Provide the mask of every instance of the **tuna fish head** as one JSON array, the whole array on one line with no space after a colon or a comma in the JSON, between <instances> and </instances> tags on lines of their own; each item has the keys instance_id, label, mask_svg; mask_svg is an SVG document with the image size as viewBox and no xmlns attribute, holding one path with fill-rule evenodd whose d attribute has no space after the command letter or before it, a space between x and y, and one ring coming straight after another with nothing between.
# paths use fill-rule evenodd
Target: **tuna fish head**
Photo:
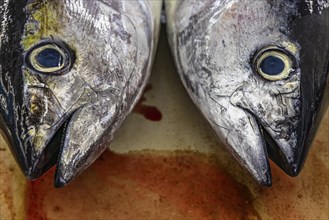
<instances>
[{"instance_id":1,"label":"tuna fish head","mask_svg":"<svg viewBox=\"0 0 329 220\"><path fill-rule=\"evenodd\" d=\"M260 1L208 0L191 2L189 1L167 2L169 38L182 80L192 99L200 109L220 138L235 157L252 175L258 182L264 185L271 185L271 177L268 156L288 174L294 176L298 174L304 161L320 119L328 103L329 28L329 1L315 1L311 4L301 1L285 1L281 0L271 1Z\"/></svg>"},{"instance_id":2,"label":"tuna fish head","mask_svg":"<svg viewBox=\"0 0 329 220\"><path fill-rule=\"evenodd\" d=\"M56 185L61 186L66 184L90 165L105 149L104 140L111 139L140 96L149 75L156 42L158 16L153 15L155 7L159 12L161 7L147 1L98 1L76 0L53 1L33 0L29 1L15 0L0 1L1 16L0 43L0 92L2 129L21 168L29 179L38 178L57 162Z\"/></svg>"}]
</instances>

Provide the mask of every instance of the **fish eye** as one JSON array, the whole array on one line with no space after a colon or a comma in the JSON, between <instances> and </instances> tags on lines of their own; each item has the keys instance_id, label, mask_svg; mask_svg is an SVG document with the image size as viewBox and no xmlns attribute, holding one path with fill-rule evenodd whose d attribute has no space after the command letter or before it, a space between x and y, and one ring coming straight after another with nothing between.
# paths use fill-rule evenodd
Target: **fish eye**
<instances>
[{"instance_id":1,"label":"fish eye","mask_svg":"<svg viewBox=\"0 0 329 220\"><path fill-rule=\"evenodd\" d=\"M74 58L73 54L64 43L55 41L43 41L31 48L26 54L25 58L25 62L28 68L38 73L49 74L61 74L65 73L69 71L73 64Z\"/></svg>"},{"instance_id":2,"label":"fish eye","mask_svg":"<svg viewBox=\"0 0 329 220\"><path fill-rule=\"evenodd\" d=\"M287 51L281 48L274 46L269 46L271 47L266 47L257 52L253 62L253 66L255 71L264 78L268 80L273 81L281 80L288 77L295 68L295 60L291 54Z\"/></svg>"}]
</instances>

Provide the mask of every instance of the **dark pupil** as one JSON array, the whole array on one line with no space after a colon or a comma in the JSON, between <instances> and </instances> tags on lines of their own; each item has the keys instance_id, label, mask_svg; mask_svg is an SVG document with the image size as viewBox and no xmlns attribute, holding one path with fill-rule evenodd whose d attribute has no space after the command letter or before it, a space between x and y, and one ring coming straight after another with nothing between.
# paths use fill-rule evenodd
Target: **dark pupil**
<instances>
[{"instance_id":1,"label":"dark pupil","mask_svg":"<svg viewBox=\"0 0 329 220\"><path fill-rule=\"evenodd\" d=\"M58 67L62 66L63 62L63 58L61 54L56 50L51 48L47 48L47 49L42 50L36 57L37 62L43 67L48 68Z\"/></svg>"},{"instance_id":2,"label":"dark pupil","mask_svg":"<svg viewBox=\"0 0 329 220\"><path fill-rule=\"evenodd\" d=\"M280 74L284 70L285 66L284 62L281 59L274 56L269 56L263 60L260 65L261 70L266 74L271 75L276 75Z\"/></svg>"}]
</instances>

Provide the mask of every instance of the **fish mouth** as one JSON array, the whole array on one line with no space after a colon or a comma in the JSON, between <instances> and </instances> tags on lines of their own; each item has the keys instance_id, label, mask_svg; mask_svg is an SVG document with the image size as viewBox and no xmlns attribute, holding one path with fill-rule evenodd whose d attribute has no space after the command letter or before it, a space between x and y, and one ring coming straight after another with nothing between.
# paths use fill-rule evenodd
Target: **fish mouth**
<instances>
[{"instance_id":1,"label":"fish mouth","mask_svg":"<svg viewBox=\"0 0 329 220\"><path fill-rule=\"evenodd\" d=\"M56 164L55 181L55 187L63 187L71 182L94 162L103 152L106 148L105 144L107 140L112 140L115 133L128 112L122 110L123 102L120 93L111 91L99 92L97 99L88 102L84 99L80 102L76 101L74 106L63 110L57 102L49 98L47 103L40 102L33 102L38 104L38 108L34 107L28 108L24 106L17 111L0 117L1 128L13 155L25 176L30 180L34 180L40 177L44 174L52 167ZM33 111L36 109L41 111Z\"/></svg>"},{"instance_id":2,"label":"fish mouth","mask_svg":"<svg viewBox=\"0 0 329 220\"><path fill-rule=\"evenodd\" d=\"M30 165L28 169L23 171L26 175L26 177L30 180L35 180L39 178L43 175L52 167L57 164L60 157L63 146L63 140L65 139L66 133L66 128L71 118L67 118L69 119L66 119L51 138L44 148L43 152L37 156L32 153Z\"/></svg>"},{"instance_id":3,"label":"fish mouth","mask_svg":"<svg viewBox=\"0 0 329 220\"><path fill-rule=\"evenodd\" d=\"M259 122L259 125L265 141L268 154L269 158L277 165L286 173L292 177L297 176L300 170L298 163L298 162L295 158L294 162L290 162L287 160L287 156L280 148L273 138L261 124Z\"/></svg>"},{"instance_id":4,"label":"fish mouth","mask_svg":"<svg viewBox=\"0 0 329 220\"><path fill-rule=\"evenodd\" d=\"M286 141L282 141L274 136L275 132L265 123L256 115L248 109L242 108L248 116L250 121L251 116L258 126L253 129L259 129L260 138L262 139L262 146L255 146L262 149L260 150L263 151L263 157L251 157L257 164L257 159L263 166L255 169L255 165L251 168L243 163L242 164L248 171L253 170L252 175L255 180L262 185L267 186L272 186L272 180L271 169L269 163L269 158L286 173L290 176L294 177L298 175L302 167L301 154L304 148L303 144L301 144L305 142L300 138L304 139L299 131L298 127L293 131L294 135L290 137L292 141L288 142L293 144L289 145ZM247 140L248 142L248 137L245 137Z\"/></svg>"},{"instance_id":5,"label":"fish mouth","mask_svg":"<svg viewBox=\"0 0 329 220\"><path fill-rule=\"evenodd\" d=\"M55 125L48 131L47 138L42 139L42 144L38 148L43 150L39 151L34 150L38 147L32 143L19 138L24 135L18 135L18 132L13 132L12 127L6 126L4 118L0 114L0 128L1 134L4 139L8 145L12 153L20 168L28 180L35 180L39 178L43 175L52 167L58 163L63 147L63 141L66 137L66 129L69 122L71 118L71 116L59 122Z\"/></svg>"},{"instance_id":6,"label":"fish mouth","mask_svg":"<svg viewBox=\"0 0 329 220\"><path fill-rule=\"evenodd\" d=\"M30 166L25 175L30 179L34 179L38 178L42 175L54 165L56 165L54 186L58 188L65 186L70 183L93 163L103 152L106 148L105 144L107 140L112 140L116 129L117 107L116 105L112 105L104 111L100 112L104 107L102 103L94 104L86 105L73 112L67 119L62 121L60 126L51 138L43 138L48 141L42 153L35 154L31 156L27 155L31 165Z\"/></svg>"}]
</instances>

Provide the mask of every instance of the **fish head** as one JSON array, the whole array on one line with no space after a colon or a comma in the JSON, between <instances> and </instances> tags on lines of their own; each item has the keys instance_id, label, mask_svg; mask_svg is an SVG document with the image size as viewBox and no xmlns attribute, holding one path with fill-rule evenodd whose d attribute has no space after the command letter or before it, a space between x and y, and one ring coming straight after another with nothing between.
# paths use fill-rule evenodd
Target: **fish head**
<instances>
[{"instance_id":1,"label":"fish head","mask_svg":"<svg viewBox=\"0 0 329 220\"><path fill-rule=\"evenodd\" d=\"M46 172L50 167L57 163L56 176L56 185L61 186L66 184L89 166L105 149L104 141L112 139L114 134L137 101L149 75L155 40L155 22L148 2L89 1L85 0L50 1L34 0L32 1L4 1L1 40L1 61L0 66L1 84L0 89L2 123L13 152L25 175L30 179L36 179Z\"/></svg>"},{"instance_id":2,"label":"fish head","mask_svg":"<svg viewBox=\"0 0 329 220\"><path fill-rule=\"evenodd\" d=\"M302 1L245 1L209 1L201 2L189 6L189 1L183 1L178 7L174 21L169 21L173 26L169 30L172 34L172 42L176 45L174 51L183 82L193 100L204 114L220 138L235 157L252 175L258 182L264 185L271 185L271 175L268 156L289 175L294 176L298 174L302 166L323 113L328 103L329 24L329 4L324 2L313 5L314 11L310 11L310 6Z\"/></svg>"}]
</instances>

